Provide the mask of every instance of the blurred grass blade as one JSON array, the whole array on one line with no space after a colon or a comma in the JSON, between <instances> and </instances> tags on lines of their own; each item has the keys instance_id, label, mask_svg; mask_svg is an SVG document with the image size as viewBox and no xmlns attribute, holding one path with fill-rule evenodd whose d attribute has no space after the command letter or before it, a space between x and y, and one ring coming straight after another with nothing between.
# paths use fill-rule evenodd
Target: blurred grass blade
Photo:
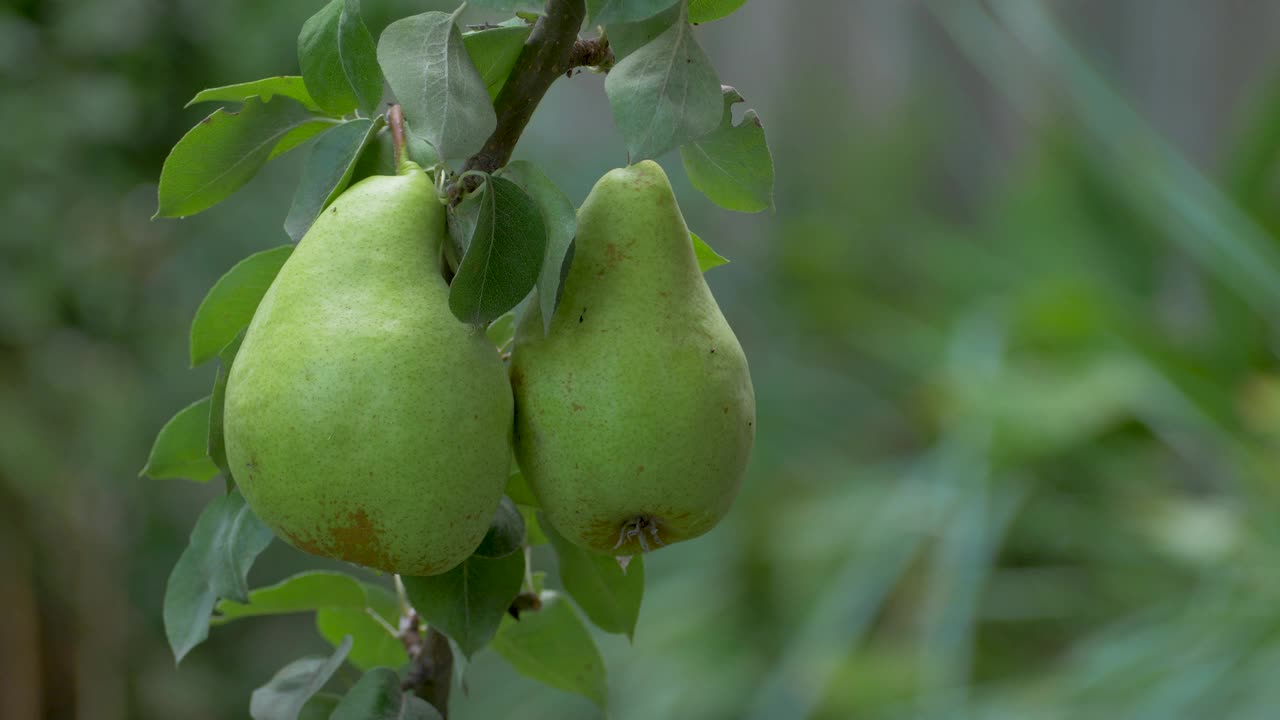
<instances>
[{"instance_id":1,"label":"blurred grass blade","mask_svg":"<svg viewBox=\"0 0 1280 720\"><path fill-rule=\"evenodd\" d=\"M1038 99L1027 85L1026 56L1030 53L1059 84L1087 134L1099 145L1094 160L1109 167L1113 177L1126 179L1114 184L1166 234L1243 298L1252 308L1273 318L1280 309L1280 251L1266 233L1164 140L1102 78L1061 33L1039 2L1021 0L993 2L992 9L1004 23L1003 28L974 1L935 0L929 7L960 48L1018 108L1029 113Z\"/></svg>"},{"instance_id":2,"label":"blurred grass blade","mask_svg":"<svg viewBox=\"0 0 1280 720\"><path fill-rule=\"evenodd\" d=\"M978 485L961 498L960 505L941 536L924 601L920 643L921 663L921 716L926 717L957 717L968 702L979 608L984 589L994 566L1005 533L1025 495L1025 488L1007 482L997 483L988 477L985 459L973 458L965 469L976 473L973 477L956 479L955 484ZM971 452L976 448L962 448L961 452Z\"/></svg>"},{"instance_id":3,"label":"blurred grass blade","mask_svg":"<svg viewBox=\"0 0 1280 720\"><path fill-rule=\"evenodd\" d=\"M932 463L927 460L886 499L874 520L866 525L859 542L821 596L812 612L798 626L752 700L749 720L808 717L822 696L811 689L826 687L844 659L864 637L891 591L899 582L928 538L924 530L952 504L952 488L936 484L930 476Z\"/></svg>"},{"instance_id":4,"label":"blurred grass blade","mask_svg":"<svg viewBox=\"0 0 1280 720\"><path fill-rule=\"evenodd\" d=\"M1268 223L1270 232L1275 233L1280 215L1274 197L1275 180L1280 166L1280 74L1275 74L1251 109L1246 127L1232 144L1227 155L1225 180L1235 200L1262 222Z\"/></svg>"}]
</instances>

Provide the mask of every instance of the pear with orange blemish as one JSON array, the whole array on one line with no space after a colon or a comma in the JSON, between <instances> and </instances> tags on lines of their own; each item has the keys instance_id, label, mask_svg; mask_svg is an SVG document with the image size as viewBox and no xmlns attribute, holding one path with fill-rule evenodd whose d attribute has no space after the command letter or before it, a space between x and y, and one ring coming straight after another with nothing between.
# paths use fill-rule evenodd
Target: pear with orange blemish
<instances>
[{"instance_id":1,"label":"pear with orange blemish","mask_svg":"<svg viewBox=\"0 0 1280 720\"><path fill-rule=\"evenodd\" d=\"M317 219L279 273L258 308L230 371L223 418L229 466L251 509L284 540L308 552L401 574L426 575L446 572L467 558L482 540L501 497L510 466L512 399L502 362L481 329L460 323L448 309L448 289L441 275L440 251L445 232L445 212L428 177L419 166L406 161L397 176L373 176L350 187Z\"/></svg>"},{"instance_id":2,"label":"pear with orange blemish","mask_svg":"<svg viewBox=\"0 0 1280 720\"><path fill-rule=\"evenodd\" d=\"M597 183L579 211L574 253L559 303L546 334L535 302L518 327L510 374L516 398L516 450L518 463L551 524L573 543L603 553L631 555L709 532L726 514L743 478L754 437L755 403L746 357L700 273L688 230L666 176L656 163L646 161L608 173Z\"/></svg>"}]
</instances>

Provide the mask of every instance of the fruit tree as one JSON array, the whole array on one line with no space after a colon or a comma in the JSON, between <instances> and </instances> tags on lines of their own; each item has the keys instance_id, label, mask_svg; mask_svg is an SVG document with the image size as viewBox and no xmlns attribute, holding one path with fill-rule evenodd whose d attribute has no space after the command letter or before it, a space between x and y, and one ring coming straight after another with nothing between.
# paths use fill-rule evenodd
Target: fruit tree
<instances>
[{"instance_id":1,"label":"fruit tree","mask_svg":"<svg viewBox=\"0 0 1280 720\"><path fill-rule=\"evenodd\" d=\"M191 325L191 364L219 363L211 394L181 410L161 429L143 473L151 478L224 479L227 493L207 505L170 577L163 604L166 635L178 661L207 638L210 626L286 612L355 611L342 623L320 624L332 655L297 659L270 678L247 700L253 718L447 718L455 665L488 646L533 679L608 706L605 669L583 618L609 633L634 634L644 585L643 555L708 532L731 510L755 437L755 400L746 358L702 276L724 261L687 227L666 174L653 159L677 149L692 186L726 209L752 213L771 207L773 170L760 119L750 110L735 124L733 110L744 98L722 81L696 39L695 26L731 15L745 0L477 0L471 6L496 21L464 26L461 13L427 12L392 22L375 41L361 18L359 0L332 0L303 24L297 41L300 73L199 91L192 102L223 104L178 141L160 172L158 217L182 217L207 210L244 185L270 160L306 145L308 156L283 228L294 242L249 256L228 270L204 298ZM551 83L584 70L605 74L604 89L624 143L612 170L577 204L536 164L511 158L523 130ZM358 574L316 569L251 589L246 576L254 560L276 538L302 551L386 574L385 586ZM561 592L545 588L531 549L545 543L555 552ZM330 679L344 662L363 674L341 689Z\"/></svg>"}]
</instances>

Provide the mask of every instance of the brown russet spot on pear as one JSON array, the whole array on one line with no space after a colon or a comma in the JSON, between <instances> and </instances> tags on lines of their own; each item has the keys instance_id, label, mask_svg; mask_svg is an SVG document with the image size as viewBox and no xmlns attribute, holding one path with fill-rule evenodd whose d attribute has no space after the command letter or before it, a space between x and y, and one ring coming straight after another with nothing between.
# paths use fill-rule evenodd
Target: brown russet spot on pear
<instances>
[{"instance_id":1,"label":"brown russet spot on pear","mask_svg":"<svg viewBox=\"0 0 1280 720\"><path fill-rule=\"evenodd\" d=\"M305 551L396 573L424 575L448 571L470 555L483 538L508 476L513 402L502 363L481 329L458 322L447 306L448 289L441 275L440 252L446 216L429 178L418 166L406 162L399 176L372 176L348 188L308 231L263 298L232 367L227 386L224 424L229 464L249 505L282 539Z\"/></svg>"},{"instance_id":2,"label":"brown russet spot on pear","mask_svg":"<svg viewBox=\"0 0 1280 720\"><path fill-rule=\"evenodd\" d=\"M755 401L746 359L700 272L689 233L665 174L655 162L647 161L604 175L579 210L574 255L549 332L545 334L536 302L518 325L510 375L516 398L516 449L519 466L551 523L569 541L604 554L630 555L701 535L723 519L740 485L754 439Z\"/></svg>"}]
</instances>

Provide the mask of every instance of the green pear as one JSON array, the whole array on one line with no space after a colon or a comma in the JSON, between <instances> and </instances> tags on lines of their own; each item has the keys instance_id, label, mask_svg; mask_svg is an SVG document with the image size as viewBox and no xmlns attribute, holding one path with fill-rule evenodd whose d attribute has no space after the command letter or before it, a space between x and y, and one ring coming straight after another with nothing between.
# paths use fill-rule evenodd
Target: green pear
<instances>
[{"instance_id":1,"label":"green pear","mask_svg":"<svg viewBox=\"0 0 1280 720\"><path fill-rule=\"evenodd\" d=\"M305 551L399 574L426 575L447 571L466 559L481 541L501 497L511 462L512 397L501 359L481 329L460 323L448 309L448 289L441 275L440 256L446 217L429 177L415 164L405 161L399 175L368 177L343 192L309 229L261 301L228 377L224 421L229 466L250 507L280 538Z\"/></svg>"},{"instance_id":2,"label":"green pear","mask_svg":"<svg viewBox=\"0 0 1280 720\"><path fill-rule=\"evenodd\" d=\"M709 531L726 514L739 487L754 439L754 396L746 358L700 272L689 232L661 166L648 161L610 172L597 183L579 211L574 254L547 334L535 304L518 325L510 375L516 398L516 450L518 463L551 524L570 541L591 550L623 556L688 539Z\"/></svg>"}]
</instances>

